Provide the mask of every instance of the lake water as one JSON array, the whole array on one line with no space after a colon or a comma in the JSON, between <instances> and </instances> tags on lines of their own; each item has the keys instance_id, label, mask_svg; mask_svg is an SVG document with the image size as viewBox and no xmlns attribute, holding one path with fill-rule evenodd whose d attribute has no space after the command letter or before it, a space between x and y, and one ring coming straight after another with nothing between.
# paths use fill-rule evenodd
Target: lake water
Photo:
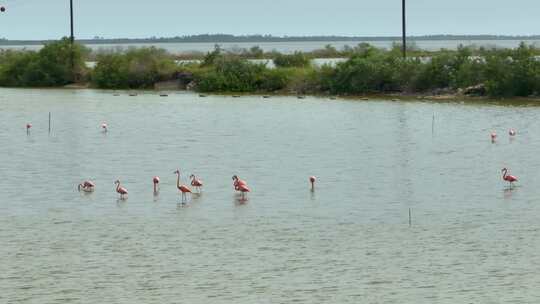
<instances>
[{"instance_id":1,"label":"lake water","mask_svg":"<svg viewBox=\"0 0 540 304\"><path fill-rule=\"evenodd\" d=\"M150 91L134 97L90 90L34 90L0 89L0 257L0 303L534 303L540 300L540 140L540 107L479 104L338 100L285 97L272 98L212 96L202 98L190 93L173 93L163 98ZM192 198L187 207L180 206L173 171L182 169L184 181L189 173L198 174L205 183L203 194ZM252 190L247 203L241 205L230 184L233 173L247 180ZM500 178L501 167L507 167L520 178L519 186L510 191ZM89 177L97 183L96 192L89 195L77 193L76 184ZM118 177L130 192L126 201L119 201L113 183ZM152 192L152 176L161 176L161 192L156 198ZM316 192L309 192L308 176L318 176ZM518 136L513 141L506 135L509 128L517 128ZM499 140L492 145L488 133L498 130ZM99 127L104 120L110 125L108 134L101 133ZM52 133L48 135L48 112L52 112ZM29 136L25 130L26 122L34 124ZM408 222L408 209L412 209L412 227Z\"/></svg>"},{"instance_id":2,"label":"lake water","mask_svg":"<svg viewBox=\"0 0 540 304\"><path fill-rule=\"evenodd\" d=\"M269 52L275 50L284 53L293 53L297 51L309 52L315 50L324 48L324 46L329 44L338 49L348 46L354 47L360 43L365 42L380 48L391 48L394 42L401 42L399 41L388 40L386 41L340 41L318 42L309 41L299 42L268 42L262 43L258 42L242 43L216 43L226 50L231 50L248 49L254 46L258 46L265 51ZM94 50L125 49L154 46L165 49L174 54L182 54L196 52L208 52L214 50L215 43L151 43L147 44L87 44L87 46ZM434 51L442 48L451 49L456 49L459 45L510 48L514 48L518 46L522 40L421 40L417 41L411 40L409 42L422 49ZM26 46L14 45L12 46L0 46L0 48L9 49L23 49L38 50L43 46L37 45L32 45ZM540 41L536 40L526 40L525 42L536 46L540 45Z\"/></svg>"}]
</instances>

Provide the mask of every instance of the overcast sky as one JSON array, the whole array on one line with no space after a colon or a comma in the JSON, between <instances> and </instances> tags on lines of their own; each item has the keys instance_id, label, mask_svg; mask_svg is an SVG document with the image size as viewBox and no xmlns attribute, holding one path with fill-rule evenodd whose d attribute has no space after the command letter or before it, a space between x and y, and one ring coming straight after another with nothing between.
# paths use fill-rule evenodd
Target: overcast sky
<instances>
[{"instance_id":1,"label":"overcast sky","mask_svg":"<svg viewBox=\"0 0 540 304\"><path fill-rule=\"evenodd\" d=\"M295 35L395 36L400 35L401 0L198 0L154 0L150 1L130 0L75 0L76 37L80 38L99 36L107 38L126 37L176 36L209 33ZM482 34L521 35L540 34L540 0L408 0L408 35L441 34ZM11 39L53 39L69 35L69 0L0 0L0 5L5 5L7 12L0 14L0 37Z\"/></svg>"}]
</instances>

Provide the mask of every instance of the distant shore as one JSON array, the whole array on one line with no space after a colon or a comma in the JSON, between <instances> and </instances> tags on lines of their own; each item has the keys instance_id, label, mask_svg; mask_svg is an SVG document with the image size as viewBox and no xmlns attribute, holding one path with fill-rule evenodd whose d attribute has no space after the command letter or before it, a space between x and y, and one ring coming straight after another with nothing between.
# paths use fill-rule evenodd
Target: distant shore
<instances>
[{"instance_id":1,"label":"distant shore","mask_svg":"<svg viewBox=\"0 0 540 304\"><path fill-rule=\"evenodd\" d=\"M97 37L89 39L77 39L77 42L84 44L140 44L163 43L254 43L279 42L331 42L335 41L352 42L401 41L401 36L283 36L261 35L252 35L240 36L221 34L211 34L207 35L197 35L170 37L130 38L103 38ZM495 40L517 40L521 41L536 40L540 40L540 35L520 35L516 36L502 35L425 35L421 36L408 36L409 41L464 40L484 41ZM0 46L29 45L41 45L55 41L57 40L16 40L0 39Z\"/></svg>"}]
</instances>

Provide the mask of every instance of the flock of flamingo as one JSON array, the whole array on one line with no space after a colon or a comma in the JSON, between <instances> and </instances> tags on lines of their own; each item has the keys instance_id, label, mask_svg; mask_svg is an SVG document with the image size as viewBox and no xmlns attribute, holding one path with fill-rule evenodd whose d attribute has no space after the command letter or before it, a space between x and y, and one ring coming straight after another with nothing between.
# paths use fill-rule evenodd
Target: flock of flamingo
<instances>
[{"instance_id":1,"label":"flock of flamingo","mask_svg":"<svg viewBox=\"0 0 540 304\"><path fill-rule=\"evenodd\" d=\"M234 190L241 194L242 200L246 200L246 194L251 191L246 182L238 177L237 175L232 176ZM179 169L174 172L177 176L177 187L182 195L182 204L185 204L187 199L187 195L193 193L191 189L187 186L180 183L180 171ZM506 167L501 170L503 180L509 183L511 189L514 183L518 181L517 177L508 173L509 171ZM78 185L78 191L93 192L95 188L95 183L89 180L87 180ZM190 175L191 182L191 186L195 188L200 195L203 182L198 178L194 174ZM120 180L116 180L114 184L116 185L116 192L120 194L120 198L124 199L128 192L126 188L122 186ZM153 179L154 194L158 195L159 189L160 178L156 175ZM314 191L314 185L316 181L316 177L312 176L308 178L311 184L311 190ZM495 143L497 139L497 134L494 130L490 135L492 143ZM509 129L508 133L510 137L515 137L517 133L515 129ZM103 132L108 132L108 125L105 123L101 123L101 128ZM27 134L29 134L32 127L32 123L27 123L26 128Z\"/></svg>"},{"instance_id":2,"label":"flock of flamingo","mask_svg":"<svg viewBox=\"0 0 540 304\"><path fill-rule=\"evenodd\" d=\"M234 190L241 194L241 200L245 201L247 193L251 192L251 190L248 186L247 182L241 179L236 175L232 176ZM177 181L176 186L182 196L182 204L186 203L188 194L192 194L193 192L188 186L181 183L181 174L179 168L173 173L177 175ZM92 180L87 180L77 185L78 192L84 192L89 193L94 192L96 185ZM193 174L189 176L191 181L190 185L195 188L198 194L202 193L203 182ZM122 200L128 195L128 190L124 187L122 185L120 180L116 180L114 183L116 186L116 191ZM159 193L160 176L154 176L152 180L153 182L153 186L154 196ZM315 188L316 176L309 176L309 181L311 185L311 189L313 192ZM108 127L107 123L102 123L101 128L104 133L108 132ZM27 123L26 128L27 134L30 134L30 130L32 127L32 123Z\"/></svg>"},{"instance_id":3,"label":"flock of flamingo","mask_svg":"<svg viewBox=\"0 0 540 304\"><path fill-rule=\"evenodd\" d=\"M247 182L241 179L236 175L232 176L234 190L240 193L242 202L246 200L246 193L252 192L248 186ZM187 199L187 195L193 193L189 187L181 183L181 174L179 169L174 172L177 176L177 181L176 186L182 196L182 204L186 204ZM81 192L81 191L89 193L94 192L96 185L93 181L87 180L78 185L78 191ZM191 182L191 186L195 188L198 194L202 193L203 182L198 178L194 174L190 175ZM116 186L116 192L120 195L120 199L124 200L129 191L126 188L122 186L120 180L116 180L114 183ZM156 176L152 178L154 195L159 193L160 176ZM314 191L316 179L315 175L308 178L311 185L311 190Z\"/></svg>"}]
</instances>

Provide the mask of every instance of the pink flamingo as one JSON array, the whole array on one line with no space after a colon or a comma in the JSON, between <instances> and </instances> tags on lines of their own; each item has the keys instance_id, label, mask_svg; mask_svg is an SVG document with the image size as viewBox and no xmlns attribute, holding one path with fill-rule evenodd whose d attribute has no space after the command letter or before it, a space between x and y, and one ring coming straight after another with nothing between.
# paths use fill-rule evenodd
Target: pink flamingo
<instances>
[{"instance_id":1,"label":"pink flamingo","mask_svg":"<svg viewBox=\"0 0 540 304\"><path fill-rule=\"evenodd\" d=\"M192 192L187 186L183 185L180 184L180 171L179 169L174 172L176 175L177 173L177 187L180 192L181 190L182 196L182 203L185 204L186 198L187 193L192 193Z\"/></svg>"},{"instance_id":2,"label":"pink flamingo","mask_svg":"<svg viewBox=\"0 0 540 304\"><path fill-rule=\"evenodd\" d=\"M516 134L516 130L511 128L509 131L509 135L511 136L515 136Z\"/></svg>"},{"instance_id":3,"label":"pink flamingo","mask_svg":"<svg viewBox=\"0 0 540 304\"><path fill-rule=\"evenodd\" d=\"M103 131L104 132L108 132L108 125L106 123L102 123L101 126L101 127Z\"/></svg>"},{"instance_id":4,"label":"pink flamingo","mask_svg":"<svg viewBox=\"0 0 540 304\"><path fill-rule=\"evenodd\" d=\"M26 125L26 129L27 133L29 133L31 128L32 128L32 124L31 123L27 123Z\"/></svg>"},{"instance_id":5,"label":"pink flamingo","mask_svg":"<svg viewBox=\"0 0 540 304\"><path fill-rule=\"evenodd\" d=\"M190 177L191 181L191 186L195 187L198 191L200 194L201 192L201 188L203 185L202 181L200 179L196 178L196 176L192 174Z\"/></svg>"},{"instance_id":6,"label":"pink flamingo","mask_svg":"<svg viewBox=\"0 0 540 304\"><path fill-rule=\"evenodd\" d=\"M153 177L153 185L154 193L158 193L159 189L160 178L158 176L154 176L156 177Z\"/></svg>"},{"instance_id":7,"label":"pink flamingo","mask_svg":"<svg viewBox=\"0 0 540 304\"><path fill-rule=\"evenodd\" d=\"M95 188L95 184L91 181L88 181L88 180L78 185L78 191L80 192L81 190L85 192L93 192Z\"/></svg>"},{"instance_id":8,"label":"pink flamingo","mask_svg":"<svg viewBox=\"0 0 540 304\"><path fill-rule=\"evenodd\" d=\"M311 176L310 178L309 176L309 180L311 184L311 190L314 191L315 187L314 185L316 181L316 177L315 176Z\"/></svg>"},{"instance_id":9,"label":"pink flamingo","mask_svg":"<svg viewBox=\"0 0 540 304\"><path fill-rule=\"evenodd\" d=\"M240 186L242 185L246 185L248 184L244 181L240 179L239 179L237 175L235 175L232 177L233 183L233 185L236 191L240 191Z\"/></svg>"},{"instance_id":10,"label":"pink flamingo","mask_svg":"<svg viewBox=\"0 0 540 304\"><path fill-rule=\"evenodd\" d=\"M503 177L502 175L503 180L509 182L510 186L511 189L512 187L514 182L518 181L518 178L515 176L508 174L507 175L508 171L507 167L502 169Z\"/></svg>"},{"instance_id":11,"label":"pink flamingo","mask_svg":"<svg viewBox=\"0 0 540 304\"><path fill-rule=\"evenodd\" d=\"M493 131L490 135L491 137L491 141L494 142L496 141L497 136L496 132Z\"/></svg>"},{"instance_id":12,"label":"pink flamingo","mask_svg":"<svg viewBox=\"0 0 540 304\"><path fill-rule=\"evenodd\" d=\"M116 188L116 192L120 194L120 198L123 199L124 199L124 195L127 195L128 193L127 189L121 186L120 180L116 180L115 183L117 185Z\"/></svg>"}]
</instances>

